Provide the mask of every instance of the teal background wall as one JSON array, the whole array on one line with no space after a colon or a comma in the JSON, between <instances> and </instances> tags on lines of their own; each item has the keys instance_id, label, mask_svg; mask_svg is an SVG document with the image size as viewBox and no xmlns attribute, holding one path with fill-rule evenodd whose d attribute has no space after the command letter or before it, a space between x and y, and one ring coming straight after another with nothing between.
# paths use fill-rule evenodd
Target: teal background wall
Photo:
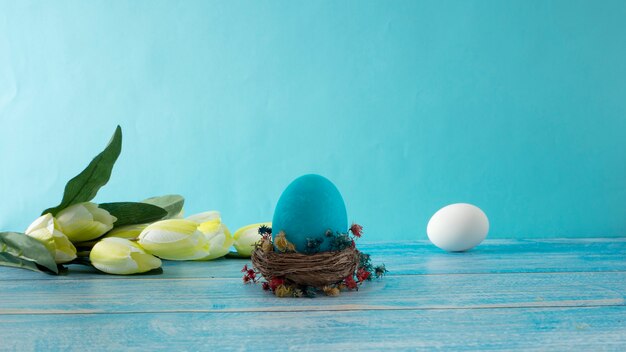
<instances>
[{"instance_id":1,"label":"teal background wall","mask_svg":"<svg viewBox=\"0 0 626 352\"><path fill-rule=\"evenodd\" d=\"M98 201L138 200L157 194L180 193L187 197L187 214L217 208L230 228L270 219L279 194L293 178L305 173L321 173L335 182L344 195L350 219L363 223L369 240L424 239L427 221L438 208L453 202L471 202L483 208L491 220L490 237L626 236L626 3L622 1L247 1L0 1L0 229L22 230L45 208L59 203L65 182L81 170L104 146L118 123L124 128L124 147L110 183L98 194Z\"/></svg>"}]
</instances>

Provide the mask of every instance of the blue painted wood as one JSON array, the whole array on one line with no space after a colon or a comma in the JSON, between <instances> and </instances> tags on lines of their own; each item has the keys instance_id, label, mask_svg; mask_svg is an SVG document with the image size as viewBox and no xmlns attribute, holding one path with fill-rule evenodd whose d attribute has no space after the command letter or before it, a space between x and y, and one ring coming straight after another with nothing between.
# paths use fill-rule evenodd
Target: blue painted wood
<instances>
[{"instance_id":1,"label":"blue painted wood","mask_svg":"<svg viewBox=\"0 0 626 352\"><path fill-rule=\"evenodd\" d=\"M165 262L163 276L108 276L77 266L66 276L55 277L13 268L0 268L0 350L168 349L177 350L219 349L224 350L258 349L271 350L277 344L286 343L285 348L308 350L455 349L461 350L538 349L626 350L626 239L577 239L573 240L492 240L468 253L446 253L425 242L408 242L365 244L360 248L371 253L375 262L384 262L392 272L383 281L367 283L359 292L345 293L338 297L319 297L315 299L278 299L262 291L259 286L242 285L240 269L248 260L221 260L210 262Z\"/></svg>"},{"instance_id":2,"label":"blue painted wood","mask_svg":"<svg viewBox=\"0 0 626 352\"><path fill-rule=\"evenodd\" d=\"M467 350L490 351L497 350L584 351L623 351L626 344L626 307L582 308L455 309L400 311L294 312L188 313L97 314L53 315L0 315L0 348L10 351L22 350L45 351L92 351L96 350L131 351L165 350L170 351L273 351L290 349L300 351L342 351Z\"/></svg>"},{"instance_id":3,"label":"blue painted wood","mask_svg":"<svg viewBox=\"0 0 626 352\"><path fill-rule=\"evenodd\" d=\"M148 312L277 311L335 310L430 309L439 308L550 307L623 305L626 298L626 272L604 273L552 273L392 276L364 284L358 292L347 292L338 297L320 297L316 299L279 299L261 289L260 285L243 285L241 279L217 278L198 279L86 280L38 281L36 286L26 286L24 281L4 282L0 288L0 313L55 313Z\"/></svg>"}]
</instances>

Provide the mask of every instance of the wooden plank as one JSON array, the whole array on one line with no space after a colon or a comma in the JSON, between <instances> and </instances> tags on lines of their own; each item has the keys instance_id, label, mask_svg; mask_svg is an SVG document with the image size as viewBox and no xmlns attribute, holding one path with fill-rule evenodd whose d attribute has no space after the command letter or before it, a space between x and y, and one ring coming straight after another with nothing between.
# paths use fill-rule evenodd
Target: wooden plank
<instances>
[{"instance_id":1,"label":"wooden plank","mask_svg":"<svg viewBox=\"0 0 626 352\"><path fill-rule=\"evenodd\" d=\"M393 243L379 243L369 250L374 261L383 261L394 274L457 274L472 273L559 272L583 272L626 271L626 239L565 239L543 240L490 240L470 251L461 253L449 253L439 249L428 242Z\"/></svg>"},{"instance_id":2,"label":"wooden plank","mask_svg":"<svg viewBox=\"0 0 626 352\"><path fill-rule=\"evenodd\" d=\"M626 290L626 273L616 272L612 273L544 273L394 276L365 284L358 292L347 292L338 297L319 297L315 299L279 299L262 290L259 285L243 285L240 279L177 279L75 280L5 281L0 287L0 314L81 313L115 312L119 313L136 312L211 312L268 311L361 310L412 309L440 309L512 307L552 307L624 305Z\"/></svg>"},{"instance_id":3,"label":"wooden plank","mask_svg":"<svg viewBox=\"0 0 626 352\"><path fill-rule=\"evenodd\" d=\"M626 239L612 238L608 239L565 239L543 240L490 240L468 253L445 253L426 241L416 242L365 243L359 246L363 251L371 254L374 263L384 263L390 271L389 275L407 275L495 273L538 272L585 272L626 271ZM222 259L208 262L186 262L164 261L162 278L203 278L218 277L237 278L241 277L240 271L244 264L250 264L249 260L237 259ZM56 277L14 268L0 267L0 281L28 280L101 279L105 277L111 279L125 279L129 277L104 275L88 267L71 265L69 275ZM153 276L134 276L135 279L153 279Z\"/></svg>"},{"instance_id":4,"label":"wooden plank","mask_svg":"<svg viewBox=\"0 0 626 352\"><path fill-rule=\"evenodd\" d=\"M591 308L526 308L514 309L382 311L311 312L242 313L156 313L134 314L24 315L0 315L0 330L1 350L60 350L67 351L100 350L127 350L131 351L164 350L182 351L205 350L233 351L237 350L272 351L277 350L322 351L335 350L358 351L405 350L544 350L623 351L626 347L626 307L595 307Z\"/></svg>"}]
</instances>

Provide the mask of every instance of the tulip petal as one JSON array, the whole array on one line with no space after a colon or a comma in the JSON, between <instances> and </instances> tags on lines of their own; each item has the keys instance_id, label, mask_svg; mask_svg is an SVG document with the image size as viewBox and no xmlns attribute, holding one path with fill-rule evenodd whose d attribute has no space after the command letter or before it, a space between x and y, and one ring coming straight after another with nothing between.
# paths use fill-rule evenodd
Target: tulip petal
<instances>
[{"instance_id":1,"label":"tulip petal","mask_svg":"<svg viewBox=\"0 0 626 352\"><path fill-rule=\"evenodd\" d=\"M137 224L133 225L128 225L115 228L108 232L104 237L116 237L130 239L136 239L141 233L149 224Z\"/></svg>"},{"instance_id":2,"label":"tulip petal","mask_svg":"<svg viewBox=\"0 0 626 352\"><path fill-rule=\"evenodd\" d=\"M53 237L55 244L55 261L58 263L65 263L70 261L76 258L77 251L75 247L71 242L67 236L58 230L53 230Z\"/></svg>"},{"instance_id":3,"label":"tulip petal","mask_svg":"<svg viewBox=\"0 0 626 352\"><path fill-rule=\"evenodd\" d=\"M134 251L130 253L131 257L138 265L139 272L143 272L155 269L161 267L161 260L154 256L144 252Z\"/></svg>"},{"instance_id":4,"label":"tulip petal","mask_svg":"<svg viewBox=\"0 0 626 352\"><path fill-rule=\"evenodd\" d=\"M220 219L214 219L202 223L198 228L204 235L210 244L210 254L201 260L210 260L222 257L227 254L234 241L228 228L222 223Z\"/></svg>"},{"instance_id":5,"label":"tulip petal","mask_svg":"<svg viewBox=\"0 0 626 352\"><path fill-rule=\"evenodd\" d=\"M192 215L188 217L187 216L187 220L193 221L199 223L201 223L213 220L220 220L221 218L221 213L218 211L208 211L201 213Z\"/></svg>"},{"instance_id":6,"label":"tulip petal","mask_svg":"<svg viewBox=\"0 0 626 352\"><path fill-rule=\"evenodd\" d=\"M111 229L111 226L108 226L105 224L97 222L85 220L79 220L69 223L63 225L63 229L66 234L71 241L76 243L83 242L95 239L99 237Z\"/></svg>"},{"instance_id":7,"label":"tulip petal","mask_svg":"<svg viewBox=\"0 0 626 352\"><path fill-rule=\"evenodd\" d=\"M220 231L222 224L220 219L211 219L213 220L208 220L199 224L198 229L199 230L206 235L214 235L218 233Z\"/></svg>"},{"instance_id":8,"label":"tulip petal","mask_svg":"<svg viewBox=\"0 0 626 352\"><path fill-rule=\"evenodd\" d=\"M36 239L44 245L53 255L56 249L55 246L55 242L53 236L47 228L42 228L25 234Z\"/></svg>"},{"instance_id":9,"label":"tulip petal","mask_svg":"<svg viewBox=\"0 0 626 352\"><path fill-rule=\"evenodd\" d=\"M25 232L28 233L34 232L36 230L44 228L49 228L50 225L54 226L54 225L51 221L54 217L49 213L46 214L39 217L29 225Z\"/></svg>"},{"instance_id":10,"label":"tulip petal","mask_svg":"<svg viewBox=\"0 0 626 352\"><path fill-rule=\"evenodd\" d=\"M57 214L57 220L63 224L66 223L70 223L79 220L86 220L93 221L93 216L89 211L85 203L79 203L64 209Z\"/></svg>"},{"instance_id":11,"label":"tulip petal","mask_svg":"<svg viewBox=\"0 0 626 352\"><path fill-rule=\"evenodd\" d=\"M107 211L107 210L100 208L94 203L87 203L85 205L93 217L93 221L99 222L108 226L112 227L113 223L118 219Z\"/></svg>"}]
</instances>

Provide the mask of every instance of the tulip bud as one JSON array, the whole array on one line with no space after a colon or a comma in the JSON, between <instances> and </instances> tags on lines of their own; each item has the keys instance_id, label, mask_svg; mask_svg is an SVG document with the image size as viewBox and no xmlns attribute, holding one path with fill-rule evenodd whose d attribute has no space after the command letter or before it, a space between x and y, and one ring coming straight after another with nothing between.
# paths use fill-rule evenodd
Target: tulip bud
<instances>
[{"instance_id":1,"label":"tulip bud","mask_svg":"<svg viewBox=\"0 0 626 352\"><path fill-rule=\"evenodd\" d=\"M117 219L107 211L98 207L98 205L90 202L86 202L73 205L60 211L57 215L57 219L68 238L74 243L87 241L95 239L101 236L113 228L113 224Z\"/></svg>"},{"instance_id":2,"label":"tulip bud","mask_svg":"<svg viewBox=\"0 0 626 352\"><path fill-rule=\"evenodd\" d=\"M65 234L62 232L61 228L55 218L49 213L38 218L29 226L25 232L25 234L38 240L53 254L56 263L66 263L76 258L76 249Z\"/></svg>"},{"instance_id":3,"label":"tulip bud","mask_svg":"<svg viewBox=\"0 0 626 352\"><path fill-rule=\"evenodd\" d=\"M132 225L128 225L115 228L108 232L105 236L105 238L112 237L124 238L130 240L137 239L140 234L149 224L136 224Z\"/></svg>"},{"instance_id":4,"label":"tulip bud","mask_svg":"<svg viewBox=\"0 0 626 352\"><path fill-rule=\"evenodd\" d=\"M210 255L210 244L206 237L198 228L200 224L196 222L184 219L169 219L156 222L150 225L143 230L139 236L139 244L148 251L153 254L164 259L175 260L201 260Z\"/></svg>"},{"instance_id":5,"label":"tulip bud","mask_svg":"<svg viewBox=\"0 0 626 352\"><path fill-rule=\"evenodd\" d=\"M241 256L245 256L249 257L254 249L256 243L260 241L262 237L258 231L261 226L266 226L271 228L271 222L262 223L252 224L241 228L237 230L234 234L234 246L237 251Z\"/></svg>"},{"instance_id":6,"label":"tulip bud","mask_svg":"<svg viewBox=\"0 0 626 352\"><path fill-rule=\"evenodd\" d=\"M96 243L90 253L89 259L94 267L106 273L124 275L146 272L161 267L161 260L158 258L148 253L140 246L136 243L122 238L111 237L105 238Z\"/></svg>"},{"instance_id":7,"label":"tulip bud","mask_svg":"<svg viewBox=\"0 0 626 352\"><path fill-rule=\"evenodd\" d=\"M210 254L202 260L210 260L222 257L227 254L234 241L229 230L221 221L219 212L213 212L217 214L217 218L202 222L198 228L204 235L209 242L210 246ZM199 218L194 216L193 216L189 218Z\"/></svg>"}]
</instances>

